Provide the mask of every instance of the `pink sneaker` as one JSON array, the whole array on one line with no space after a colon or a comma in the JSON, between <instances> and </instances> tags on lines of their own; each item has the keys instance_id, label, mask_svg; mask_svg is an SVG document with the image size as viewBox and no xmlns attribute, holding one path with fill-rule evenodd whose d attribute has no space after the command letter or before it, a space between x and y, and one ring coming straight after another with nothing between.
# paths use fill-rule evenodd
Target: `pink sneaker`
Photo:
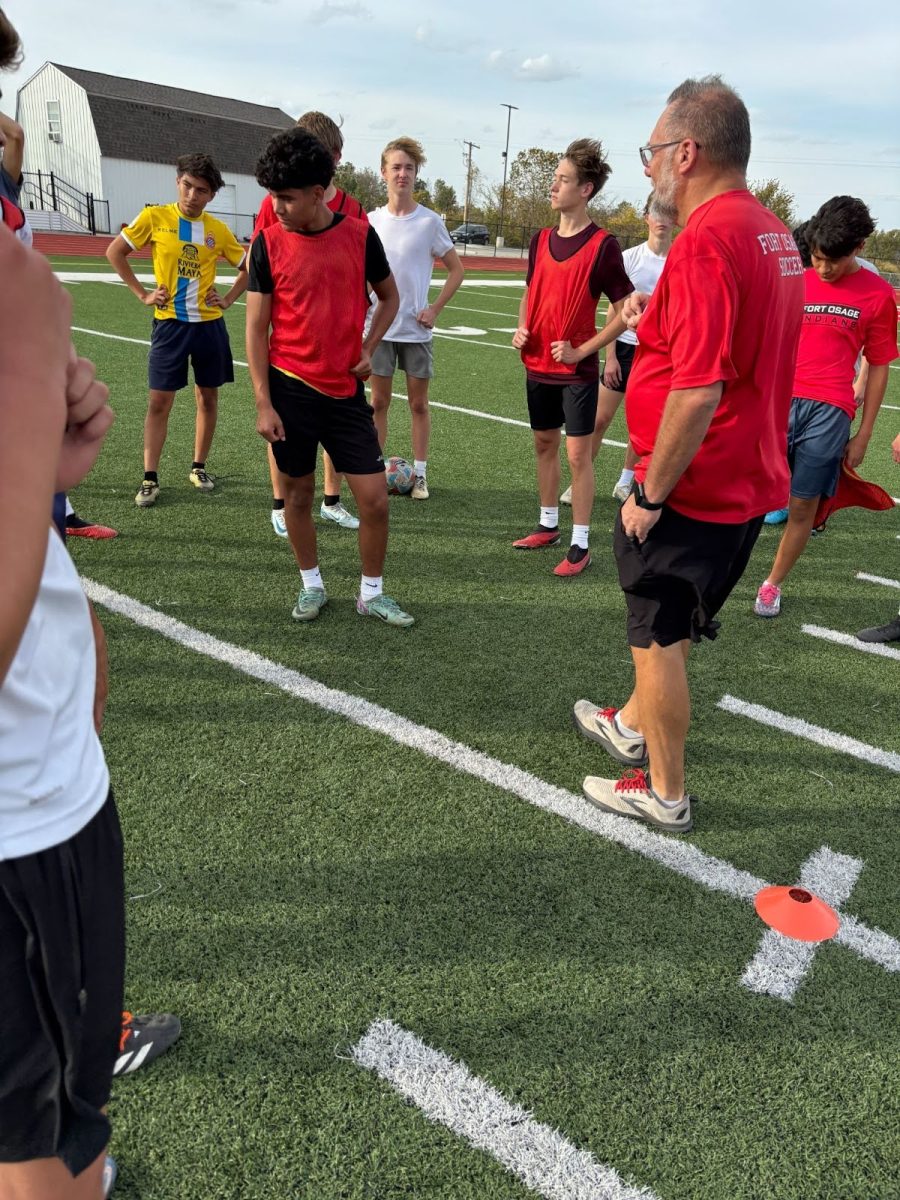
<instances>
[{"instance_id":1,"label":"pink sneaker","mask_svg":"<svg viewBox=\"0 0 900 1200\"><path fill-rule=\"evenodd\" d=\"M778 616L780 612L781 600L781 589L769 583L765 583L759 588L754 606L754 611L758 616L769 618Z\"/></svg>"}]
</instances>

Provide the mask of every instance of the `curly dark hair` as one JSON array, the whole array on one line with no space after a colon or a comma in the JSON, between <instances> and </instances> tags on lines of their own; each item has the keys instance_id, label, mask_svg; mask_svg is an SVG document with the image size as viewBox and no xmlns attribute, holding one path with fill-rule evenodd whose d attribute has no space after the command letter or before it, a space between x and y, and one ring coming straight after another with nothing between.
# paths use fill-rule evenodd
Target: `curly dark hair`
<instances>
[{"instance_id":1,"label":"curly dark hair","mask_svg":"<svg viewBox=\"0 0 900 1200\"><path fill-rule=\"evenodd\" d=\"M798 251L804 267L811 268L811 256L808 238L808 229L810 222L806 221L796 227L792 231L792 235L797 246Z\"/></svg>"},{"instance_id":2,"label":"curly dark hair","mask_svg":"<svg viewBox=\"0 0 900 1200\"><path fill-rule=\"evenodd\" d=\"M333 156L319 140L302 128L296 127L277 134L270 140L256 165L255 175L260 186L270 191L305 188L317 185L327 188L333 178L335 167Z\"/></svg>"},{"instance_id":3,"label":"curly dark hair","mask_svg":"<svg viewBox=\"0 0 900 1200\"><path fill-rule=\"evenodd\" d=\"M180 156L175 162L177 177L187 174L204 180L210 187L214 195L224 186L224 180L212 158L207 153L197 152Z\"/></svg>"},{"instance_id":4,"label":"curly dark hair","mask_svg":"<svg viewBox=\"0 0 900 1200\"><path fill-rule=\"evenodd\" d=\"M841 258L851 254L861 246L874 230L875 225L868 208L861 199L845 195L834 197L824 203L807 224L806 235L811 251L829 259Z\"/></svg>"},{"instance_id":5,"label":"curly dark hair","mask_svg":"<svg viewBox=\"0 0 900 1200\"><path fill-rule=\"evenodd\" d=\"M601 191L612 171L599 140L583 138L572 141L565 151L563 157L571 162L575 168L578 185L587 183L593 186L589 201Z\"/></svg>"}]
</instances>

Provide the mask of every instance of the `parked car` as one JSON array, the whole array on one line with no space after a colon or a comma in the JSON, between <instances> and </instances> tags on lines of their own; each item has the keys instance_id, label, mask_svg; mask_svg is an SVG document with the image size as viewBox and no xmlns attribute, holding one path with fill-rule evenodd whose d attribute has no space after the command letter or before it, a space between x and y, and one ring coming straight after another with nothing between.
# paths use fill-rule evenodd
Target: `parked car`
<instances>
[{"instance_id":1,"label":"parked car","mask_svg":"<svg viewBox=\"0 0 900 1200\"><path fill-rule=\"evenodd\" d=\"M453 243L488 245L489 240L489 231L487 226L473 223L463 223L449 233Z\"/></svg>"}]
</instances>

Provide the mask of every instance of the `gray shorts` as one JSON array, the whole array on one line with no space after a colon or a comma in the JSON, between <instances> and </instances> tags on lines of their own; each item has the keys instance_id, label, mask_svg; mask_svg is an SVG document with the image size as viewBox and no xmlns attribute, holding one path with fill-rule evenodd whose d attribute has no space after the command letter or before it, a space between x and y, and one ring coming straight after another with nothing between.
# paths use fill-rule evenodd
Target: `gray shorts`
<instances>
[{"instance_id":1,"label":"gray shorts","mask_svg":"<svg viewBox=\"0 0 900 1200\"><path fill-rule=\"evenodd\" d=\"M371 356L372 374L384 377L392 377L398 366L404 373L415 378L428 379L434 378L432 342L417 342L382 341Z\"/></svg>"},{"instance_id":2,"label":"gray shorts","mask_svg":"<svg viewBox=\"0 0 900 1200\"><path fill-rule=\"evenodd\" d=\"M790 491L796 498L813 499L822 496L833 497L837 485L841 463L852 425L851 418L840 408L832 404L794 396L791 406L788 434L788 459L792 477Z\"/></svg>"}]
</instances>

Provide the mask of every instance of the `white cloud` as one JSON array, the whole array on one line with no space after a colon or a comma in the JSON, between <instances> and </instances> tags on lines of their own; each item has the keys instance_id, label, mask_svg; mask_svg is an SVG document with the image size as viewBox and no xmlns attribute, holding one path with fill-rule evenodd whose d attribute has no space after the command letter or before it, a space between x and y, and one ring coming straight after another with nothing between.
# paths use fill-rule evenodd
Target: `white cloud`
<instances>
[{"instance_id":1,"label":"white cloud","mask_svg":"<svg viewBox=\"0 0 900 1200\"><path fill-rule=\"evenodd\" d=\"M517 77L526 81L539 82L554 82L567 78L573 77L579 74L578 70L545 53L538 57L529 57L524 60L516 72Z\"/></svg>"},{"instance_id":2,"label":"white cloud","mask_svg":"<svg viewBox=\"0 0 900 1200\"><path fill-rule=\"evenodd\" d=\"M337 18L348 18L352 20L371 20L373 15L371 10L365 5L354 0L323 0L320 4L308 13L307 19L311 24L320 25Z\"/></svg>"},{"instance_id":3,"label":"white cloud","mask_svg":"<svg viewBox=\"0 0 900 1200\"><path fill-rule=\"evenodd\" d=\"M417 43L434 51L457 54L465 54L472 50L476 43L473 39L447 33L443 30L437 29L431 21L427 21L416 28L414 36Z\"/></svg>"}]
</instances>

